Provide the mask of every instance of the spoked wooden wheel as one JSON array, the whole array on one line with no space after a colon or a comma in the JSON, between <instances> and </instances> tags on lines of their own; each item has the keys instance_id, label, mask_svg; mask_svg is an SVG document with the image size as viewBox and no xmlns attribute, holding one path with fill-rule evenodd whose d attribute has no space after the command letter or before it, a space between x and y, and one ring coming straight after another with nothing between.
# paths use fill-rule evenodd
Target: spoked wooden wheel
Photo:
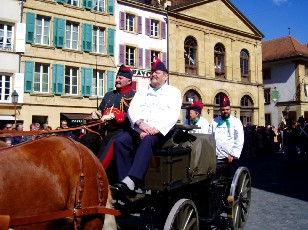
<instances>
[{"instance_id":1,"label":"spoked wooden wheel","mask_svg":"<svg viewBox=\"0 0 308 230\"><path fill-rule=\"evenodd\" d=\"M246 167L241 167L237 169L237 170L233 178L230 190L230 194L228 198L229 208L228 217L232 225L231 227L236 230L240 230L244 228L245 223L246 223L248 218L251 199L251 179L249 171Z\"/></svg>"},{"instance_id":2,"label":"spoked wooden wheel","mask_svg":"<svg viewBox=\"0 0 308 230\"><path fill-rule=\"evenodd\" d=\"M197 210L195 205L193 201L188 199L180 199L175 203L170 212L168 216L164 226L164 230L198 230L199 228L199 223Z\"/></svg>"}]
</instances>

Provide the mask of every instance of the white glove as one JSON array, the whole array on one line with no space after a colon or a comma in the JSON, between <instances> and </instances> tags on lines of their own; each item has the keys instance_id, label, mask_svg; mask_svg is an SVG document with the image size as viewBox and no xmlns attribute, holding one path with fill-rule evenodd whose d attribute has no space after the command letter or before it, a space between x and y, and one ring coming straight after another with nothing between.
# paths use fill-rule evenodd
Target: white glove
<instances>
[{"instance_id":1,"label":"white glove","mask_svg":"<svg viewBox=\"0 0 308 230\"><path fill-rule=\"evenodd\" d=\"M110 113L106 115L103 115L101 119L102 121L106 121L114 119L115 117L114 113Z\"/></svg>"},{"instance_id":2,"label":"white glove","mask_svg":"<svg viewBox=\"0 0 308 230\"><path fill-rule=\"evenodd\" d=\"M97 111L93 111L91 114L92 119L97 120L97 119L101 119L102 118L102 114L100 110L95 110Z\"/></svg>"}]
</instances>

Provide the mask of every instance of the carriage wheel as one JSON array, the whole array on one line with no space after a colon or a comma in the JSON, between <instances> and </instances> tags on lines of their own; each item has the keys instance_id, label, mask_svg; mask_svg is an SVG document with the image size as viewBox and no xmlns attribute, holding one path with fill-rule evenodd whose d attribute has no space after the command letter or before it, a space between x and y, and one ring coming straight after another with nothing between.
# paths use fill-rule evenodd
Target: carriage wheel
<instances>
[{"instance_id":1,"label":"carriage wheel","mask_svg":"<svg viewBox=\"0 0 308 230\"><path fill-rule=\"evenodd\" d=\"M245 223L246 223L248 218L251 199L251 179L249 171L246 167L241 167L237 169L237 170L233 178L230 190L230 194L228 198L229 206L228 218L232 224L232 228L236 230L240 230L244 228Z\"/></svg>"},{"instance_id":2,"label":"carriage wheel","mask_svg":"<svg viewBox=\"0 0 308 230\"><path fill-rule=\"evenodd\" d=\"M168 216L164 226L164 230L198 230L199 228L199 223L197 209L193 201L188 199L180 199L175 203L170 212Z\"/></svg>"}]
</instances>

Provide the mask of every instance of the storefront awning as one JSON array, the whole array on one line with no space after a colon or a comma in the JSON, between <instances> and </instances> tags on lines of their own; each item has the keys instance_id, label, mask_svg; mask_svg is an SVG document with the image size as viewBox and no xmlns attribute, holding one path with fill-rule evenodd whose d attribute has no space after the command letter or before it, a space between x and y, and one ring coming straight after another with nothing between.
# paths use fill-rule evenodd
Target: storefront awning
<instances>
[{"instance_id":1,"label":"storefront awning","mask_svg":"<svg viewBox=\"0 0 308 230\"><path fill-rule=\"evenodd\" d=\"M0 115L0 120L10 120L11 121L15 120L14 116L8 115Z\"/></svg>"},{"instance_id":2,"label":"storefront awning","mask_svg":"<svg viewBox=\"0 0 308 230\"><path fill-rule=\"evenodd\" d=\"M90 114L74 113L61 113L61 118L64 118L68 120L72 123L82 123L83 120L86 120L91 119L91 115Z\"/></svg>"}]
</instances>

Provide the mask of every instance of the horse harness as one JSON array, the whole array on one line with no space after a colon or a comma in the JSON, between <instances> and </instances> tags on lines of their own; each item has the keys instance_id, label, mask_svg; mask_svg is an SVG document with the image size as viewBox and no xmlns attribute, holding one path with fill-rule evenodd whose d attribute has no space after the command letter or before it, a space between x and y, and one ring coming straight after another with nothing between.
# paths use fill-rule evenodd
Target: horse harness
<instances>
[{"instance_id":1,"label":"horse harness","mask_svg":"<svg viewBox=\"0 0 308 230\"><path fill-rule=\"evenodd\" d=\"M75 144L79 151L80 163L80 172L79 179L77 183L75 197L75 205L74 210L66 210L36 215L31 216L19 217L13 217L13 218L8 215L0 215L0 230L6 230L10 227L14 227L41 223L66 218L74 218L74 230L80 229L82 217L91 215L95 215L99 214L102 215L107 214L116 216L121 215L119 211L114 209L105 207L107 200L108 194L108 190L106 191L107 186L105 186L108 182L99 171L97 164L95 163L96 168L97 172L97 180L98 202L98 206L82 207L82 200L85 183L84 174L84 156L82 152L79 148L75 141L70 138L66 137ZM94 157L95 156L91 155L94 161Z\"/></svg>"}]
</instances>

